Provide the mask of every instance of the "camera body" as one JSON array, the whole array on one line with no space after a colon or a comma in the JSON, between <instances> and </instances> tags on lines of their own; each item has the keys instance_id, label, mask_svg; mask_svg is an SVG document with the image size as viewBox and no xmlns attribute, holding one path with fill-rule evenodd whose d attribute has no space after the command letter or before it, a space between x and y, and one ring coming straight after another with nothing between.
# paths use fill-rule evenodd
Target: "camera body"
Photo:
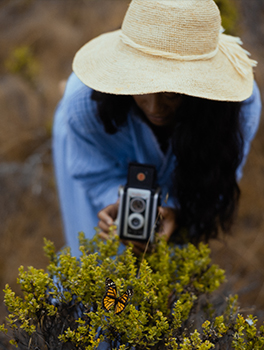
<instances>
[{"instance_id":1,"label":"camera body","mask_svg":"<svg viewBox=\"0 0 264 350\"><path fill-rule=\"evenodd\" d=\"M120 200L117 221L117 232L121 239L134 240L144 242L148 241L152 242L154 238L154 234L157 224L157 209L160 204L161 199L161 191L156 182L156 170L153 165L130 163L129 165L127 183L125 187L121 186L119 189L119 196Z\"/></svg>"}]
</instances>

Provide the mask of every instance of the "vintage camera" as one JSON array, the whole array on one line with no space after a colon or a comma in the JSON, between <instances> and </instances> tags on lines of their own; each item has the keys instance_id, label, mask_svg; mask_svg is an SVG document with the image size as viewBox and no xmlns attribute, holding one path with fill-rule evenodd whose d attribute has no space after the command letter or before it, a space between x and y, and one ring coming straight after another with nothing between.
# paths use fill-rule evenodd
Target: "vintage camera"
<instances>
[{"instance_id":1,"label":"vintage camera","mask_svg":"<svg viewBox=\"0 0 264 350\"><path fill-rule=\"evenodd\" d=\"M134 163L129 164L127 183L125 187L121 186L119 189L119 195L120 199L117 222L117 232L121 239L135 240L147 243L149 238L151 243L154 238L155 229L157 229L157 208L160 204L161 192L160 188L156 185L156 171L155 166L151 165Z\"/></svg>"}]
</instances>

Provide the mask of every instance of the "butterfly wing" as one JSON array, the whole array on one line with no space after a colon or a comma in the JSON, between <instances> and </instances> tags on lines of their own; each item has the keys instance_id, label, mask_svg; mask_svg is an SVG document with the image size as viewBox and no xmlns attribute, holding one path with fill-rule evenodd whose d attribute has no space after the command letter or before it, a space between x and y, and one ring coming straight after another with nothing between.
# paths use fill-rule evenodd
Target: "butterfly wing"
<instances>
[{"instance_id":1,"label":"butterfly wing","mask_svg":"<svg viewBox=\"0 0 264 350\"><path fill-rule=\"evenodd\" d=\"M130 287L125 293L116 300L115 307L115 314L117 315L121 313L125 308L128 302L128 299L133 295L133 291Z\"/></svg>"},{"instance_id":2,"label":"butterfly wing","mask_svg":"<svg viewBox=\"0 0 264 350\"><path fill-rule=\"evenodd\" d=\"M105 288L106 288L105 294L102 300L102 306L104 310L109 311L111 307L115 304L116 300L117 291L116 290L116 286L114 282L109 278L106 278L105 284Z\"/></svg>"}]
</instances>

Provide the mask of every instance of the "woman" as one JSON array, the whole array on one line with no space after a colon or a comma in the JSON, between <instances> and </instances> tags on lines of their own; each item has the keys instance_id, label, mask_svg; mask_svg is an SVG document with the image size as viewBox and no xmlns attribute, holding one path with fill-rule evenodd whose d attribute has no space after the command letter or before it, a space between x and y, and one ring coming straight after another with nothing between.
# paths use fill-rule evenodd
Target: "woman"
<instances>
[{"instance_id":1,"label":"woman","mask_svg":"<svg viewBox=\"0 0 264 350\"><path fill-rule=\"evenodd\" d=\"M158 173L158 182L162 190L163 198L160 212L162 219L160 234L164 234L168 240L177 236L181 228L186 228L190 238L197 240L216 236L219 228L229 231L239 197L239 188L237 182L242 177L242 169L259 122L261 106L258 88L254 82L252 68L256 64L239 45L238 39L222 34L219 10L213 0L170 0L166 1L152 0L132 0L123 22L121 30L105 34L91 41L78 51L73 62L73 73L68 82L64 96L56 112L54 127L54 151L55 167L67 241L74 255L78 254L77 232L84 231L89 238L93 236L97 212L99 217L100 236L107 240L109 228L116 218L118 205L116 201L119 186L126 183L128 164L134 162L154 164ZM143 251L144 245L134 243L136 249ZM169 199L164 201L168 193Z\"/></svg>"}]
</instances>

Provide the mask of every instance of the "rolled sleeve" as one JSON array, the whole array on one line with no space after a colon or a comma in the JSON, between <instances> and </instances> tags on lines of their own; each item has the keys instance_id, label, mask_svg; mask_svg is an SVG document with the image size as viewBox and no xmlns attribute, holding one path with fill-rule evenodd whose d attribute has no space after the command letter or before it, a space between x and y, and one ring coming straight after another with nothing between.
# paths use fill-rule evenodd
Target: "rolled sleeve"
<instances>
[{"instance_id":1,"label":"rolled sleeve","mask_svg":"<svg viewBox=\"0 0 264 350\"><path fill-rule=\"evenodd\" d=\"M244 141L243 158L241 163L237 170L236 176L238 181L240 180L243 174L242 170L248 156L250 149L251 143L256 134L259 126L262 107L261 99L259 90L257 85L254 80L253 91L251 96L246 100L242 102L241 110L240 114L241 126L241 130L243 137Z\"/></svg>"}]
</instances>

